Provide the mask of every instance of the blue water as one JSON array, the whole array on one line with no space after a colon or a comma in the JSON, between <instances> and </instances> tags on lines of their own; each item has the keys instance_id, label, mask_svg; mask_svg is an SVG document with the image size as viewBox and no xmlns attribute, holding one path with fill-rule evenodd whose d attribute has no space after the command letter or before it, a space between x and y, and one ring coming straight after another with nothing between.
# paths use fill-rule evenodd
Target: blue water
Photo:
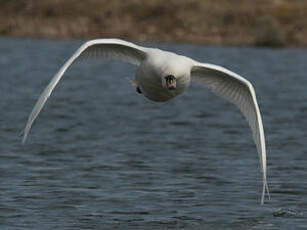
<instances>
[{"instance_id":1,"label":"blue water","mask_svg":"<svg viewBox=\"0 0 307 230\"><path fill-rule=\"evenodd\" d=\"M232 105L214 95L200 85L194 84L182 95L166 103L151 102L135 92L129 81L134 75L135 67L124 63L105 60L97 60L76 64L67 72L35 123L26 145L21 145L21 137L17 135L23 129L29 114L39 95L62 64L84 42L77 40L43 40L0 37L0 73L1 77L0 92L0 223L1 229L219 229L307 229L307 131L307 80L306 71L307 49L299 48L272 49L240 47L226 47L160 43L142 44L162 48L186 55L200 61L222 65L242 75L252 82L255 87L263 118L268 150L268 177L271 194L271 200L260 206L262 182L256 150L249 127L238 110Z\"/></svg>"}]
</instances>

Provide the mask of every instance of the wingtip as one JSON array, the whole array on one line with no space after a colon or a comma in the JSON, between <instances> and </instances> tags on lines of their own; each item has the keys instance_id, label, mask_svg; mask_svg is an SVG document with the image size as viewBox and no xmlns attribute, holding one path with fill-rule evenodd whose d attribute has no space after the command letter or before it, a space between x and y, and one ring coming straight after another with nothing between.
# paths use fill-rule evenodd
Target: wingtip
<instances>
[{"instance_id":1,"label":"wingtip","mask_svg":"<svg viewBox=\"0 0 307 230\"><path fill-rule=\"evenodd\" d=\"M24 135L21 142L23 146L24 145L25 145L27 137Z\"/></svg>"},{"instance_id":2,"label":"wingtip","mask_svg":"<svg viewBox=\"0 0 307 230\"><path fill-rule=\"evenodd\" d=\"M23 146L26 142L27 136L27 134L24 128L19 134L20 137L22 137L21 143Z\"/></svg>"},{"instance_id":3,"label":"wingtip","mask_svg":"<svg viewBox=\"0 0 307 230\"><path fill-rule=\"evenodd\" d=\"M266 187L264 182L263 187L261 198L261 205L265 204L264 203L265 193L265 189Z\"/></svg>"},{"instance_id":4,"label":"wingtip","mask_svg":"<svg viewBox=\"0 0 307 230\"><path fill-rule=\"evenodd\" d=\"M267 195L269 201L271 198L267 182L265 180L265 184L264 182L263 187L261 199L261 205L265 204L264 203L265 195Z\"/></svg>"},{"instance_id":5,"label":"wingtip","mask_svg":"<svg viewBox=\"0 0 307 230\"><path fill-rule=\"evenodd\" d=\"M269 190L267 182L265 185L267 193L268 198L270 201L271 197Z\"/></svg>"}]
</instances>

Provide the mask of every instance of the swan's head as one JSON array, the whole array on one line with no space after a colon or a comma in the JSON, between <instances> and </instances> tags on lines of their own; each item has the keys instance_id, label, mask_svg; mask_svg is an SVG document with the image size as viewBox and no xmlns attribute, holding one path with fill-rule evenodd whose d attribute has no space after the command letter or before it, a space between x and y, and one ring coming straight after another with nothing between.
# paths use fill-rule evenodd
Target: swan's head
<instances>
[{"instance_id":1,"label":"swan's head","mask_svg":"<svg viewBox=\"0 0 307 230\"><path fill-rule=\"evenodd\" d=\"M162 78L162 85L163 87L168 89L169 90L175 90L176 88L176 77L173 75L167 75L163 77Z\"/></svg>"}]
</instances>

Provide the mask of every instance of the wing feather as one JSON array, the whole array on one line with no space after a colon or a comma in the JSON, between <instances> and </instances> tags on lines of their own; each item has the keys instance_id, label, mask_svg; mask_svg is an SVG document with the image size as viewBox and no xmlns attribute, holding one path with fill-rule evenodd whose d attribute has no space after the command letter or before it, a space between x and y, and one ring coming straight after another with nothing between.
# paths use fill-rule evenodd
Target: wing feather
<instances>
[{"instance_id":1,"label":"wing feather","mask_svg":"<svg viewBox=\"0 0 307 230\"><path fill-rule=\"evenodd\" d=\"M138 46L132 43L117 39L95 39L97 40L92 40L85 43L69 58L52 79L40 96L33 109L29 117L26 125L23 131L23 138L22 142L25 143L29 132L34 121L37 117L44 105L54 89L57 84L62 77L65 72L74 62L78 60L82 60L90 58L97 58L99 57L116 59L138 65L146 58L149 48Z\"/></svg>"},{"instance_id":2,"label":"wing feather","mask_svg":"<svg viewBox=\"0 0 307 230\"><path fill-rule=\"evenodd\" d=\"M237 74L226 69L222 67L210 64L202 63L195 63L191 70L192 79L203 84L210 89L217 95L229 101L237 106L247 120L252 130L254 142L255 142L260 161L261 168L263 175L263 188L261 200L262 205L264 201L265 190L269 196L269 192L267 183L266 168L266 151L264 131L260 112L257 101L255 92L253 87L251 83L242 77Z\"/></svg>"}]
</instances>

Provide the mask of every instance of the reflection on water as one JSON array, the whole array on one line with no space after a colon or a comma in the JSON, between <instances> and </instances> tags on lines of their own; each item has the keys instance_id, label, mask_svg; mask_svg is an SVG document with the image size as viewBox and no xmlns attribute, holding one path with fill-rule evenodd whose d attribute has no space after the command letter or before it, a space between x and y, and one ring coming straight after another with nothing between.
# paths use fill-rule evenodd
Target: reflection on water
<instances>
[{"instance_id":1,"label":"reflection on water","mask_svg":"<svg viewBox=\"0 0 307 230\"><path fill-rule=\"evenodd\" d=\"M223 47L176 44L153 44L159 47L187 55L201 61L223 65L248 78L255 86L263 116L268 148L268 175L272 198L260 207L261 179L256 149L247 123L235 107L195 84L182 96L163 104L151 102L136 93L127 79L133 76L136 67L124 63L107 61L95 61L74 65L64 77L34 125L27 144L22 146L18 134L25 124L27 117L40 93L57 70L79 45L80 41L65 40L64 41L0 38L1 97L0 104L2 111L0 118L1 133L0 158L0 223L7 229L35 229L38 225L45 229L63 228L88 229L114 228L125 229L179 228L200 229L306 229L307 185L307 151L305 147L307 120L306 121L307 103L305 64L307 49L260 49L241 47Z\"/></svg>"}]
</instances>

